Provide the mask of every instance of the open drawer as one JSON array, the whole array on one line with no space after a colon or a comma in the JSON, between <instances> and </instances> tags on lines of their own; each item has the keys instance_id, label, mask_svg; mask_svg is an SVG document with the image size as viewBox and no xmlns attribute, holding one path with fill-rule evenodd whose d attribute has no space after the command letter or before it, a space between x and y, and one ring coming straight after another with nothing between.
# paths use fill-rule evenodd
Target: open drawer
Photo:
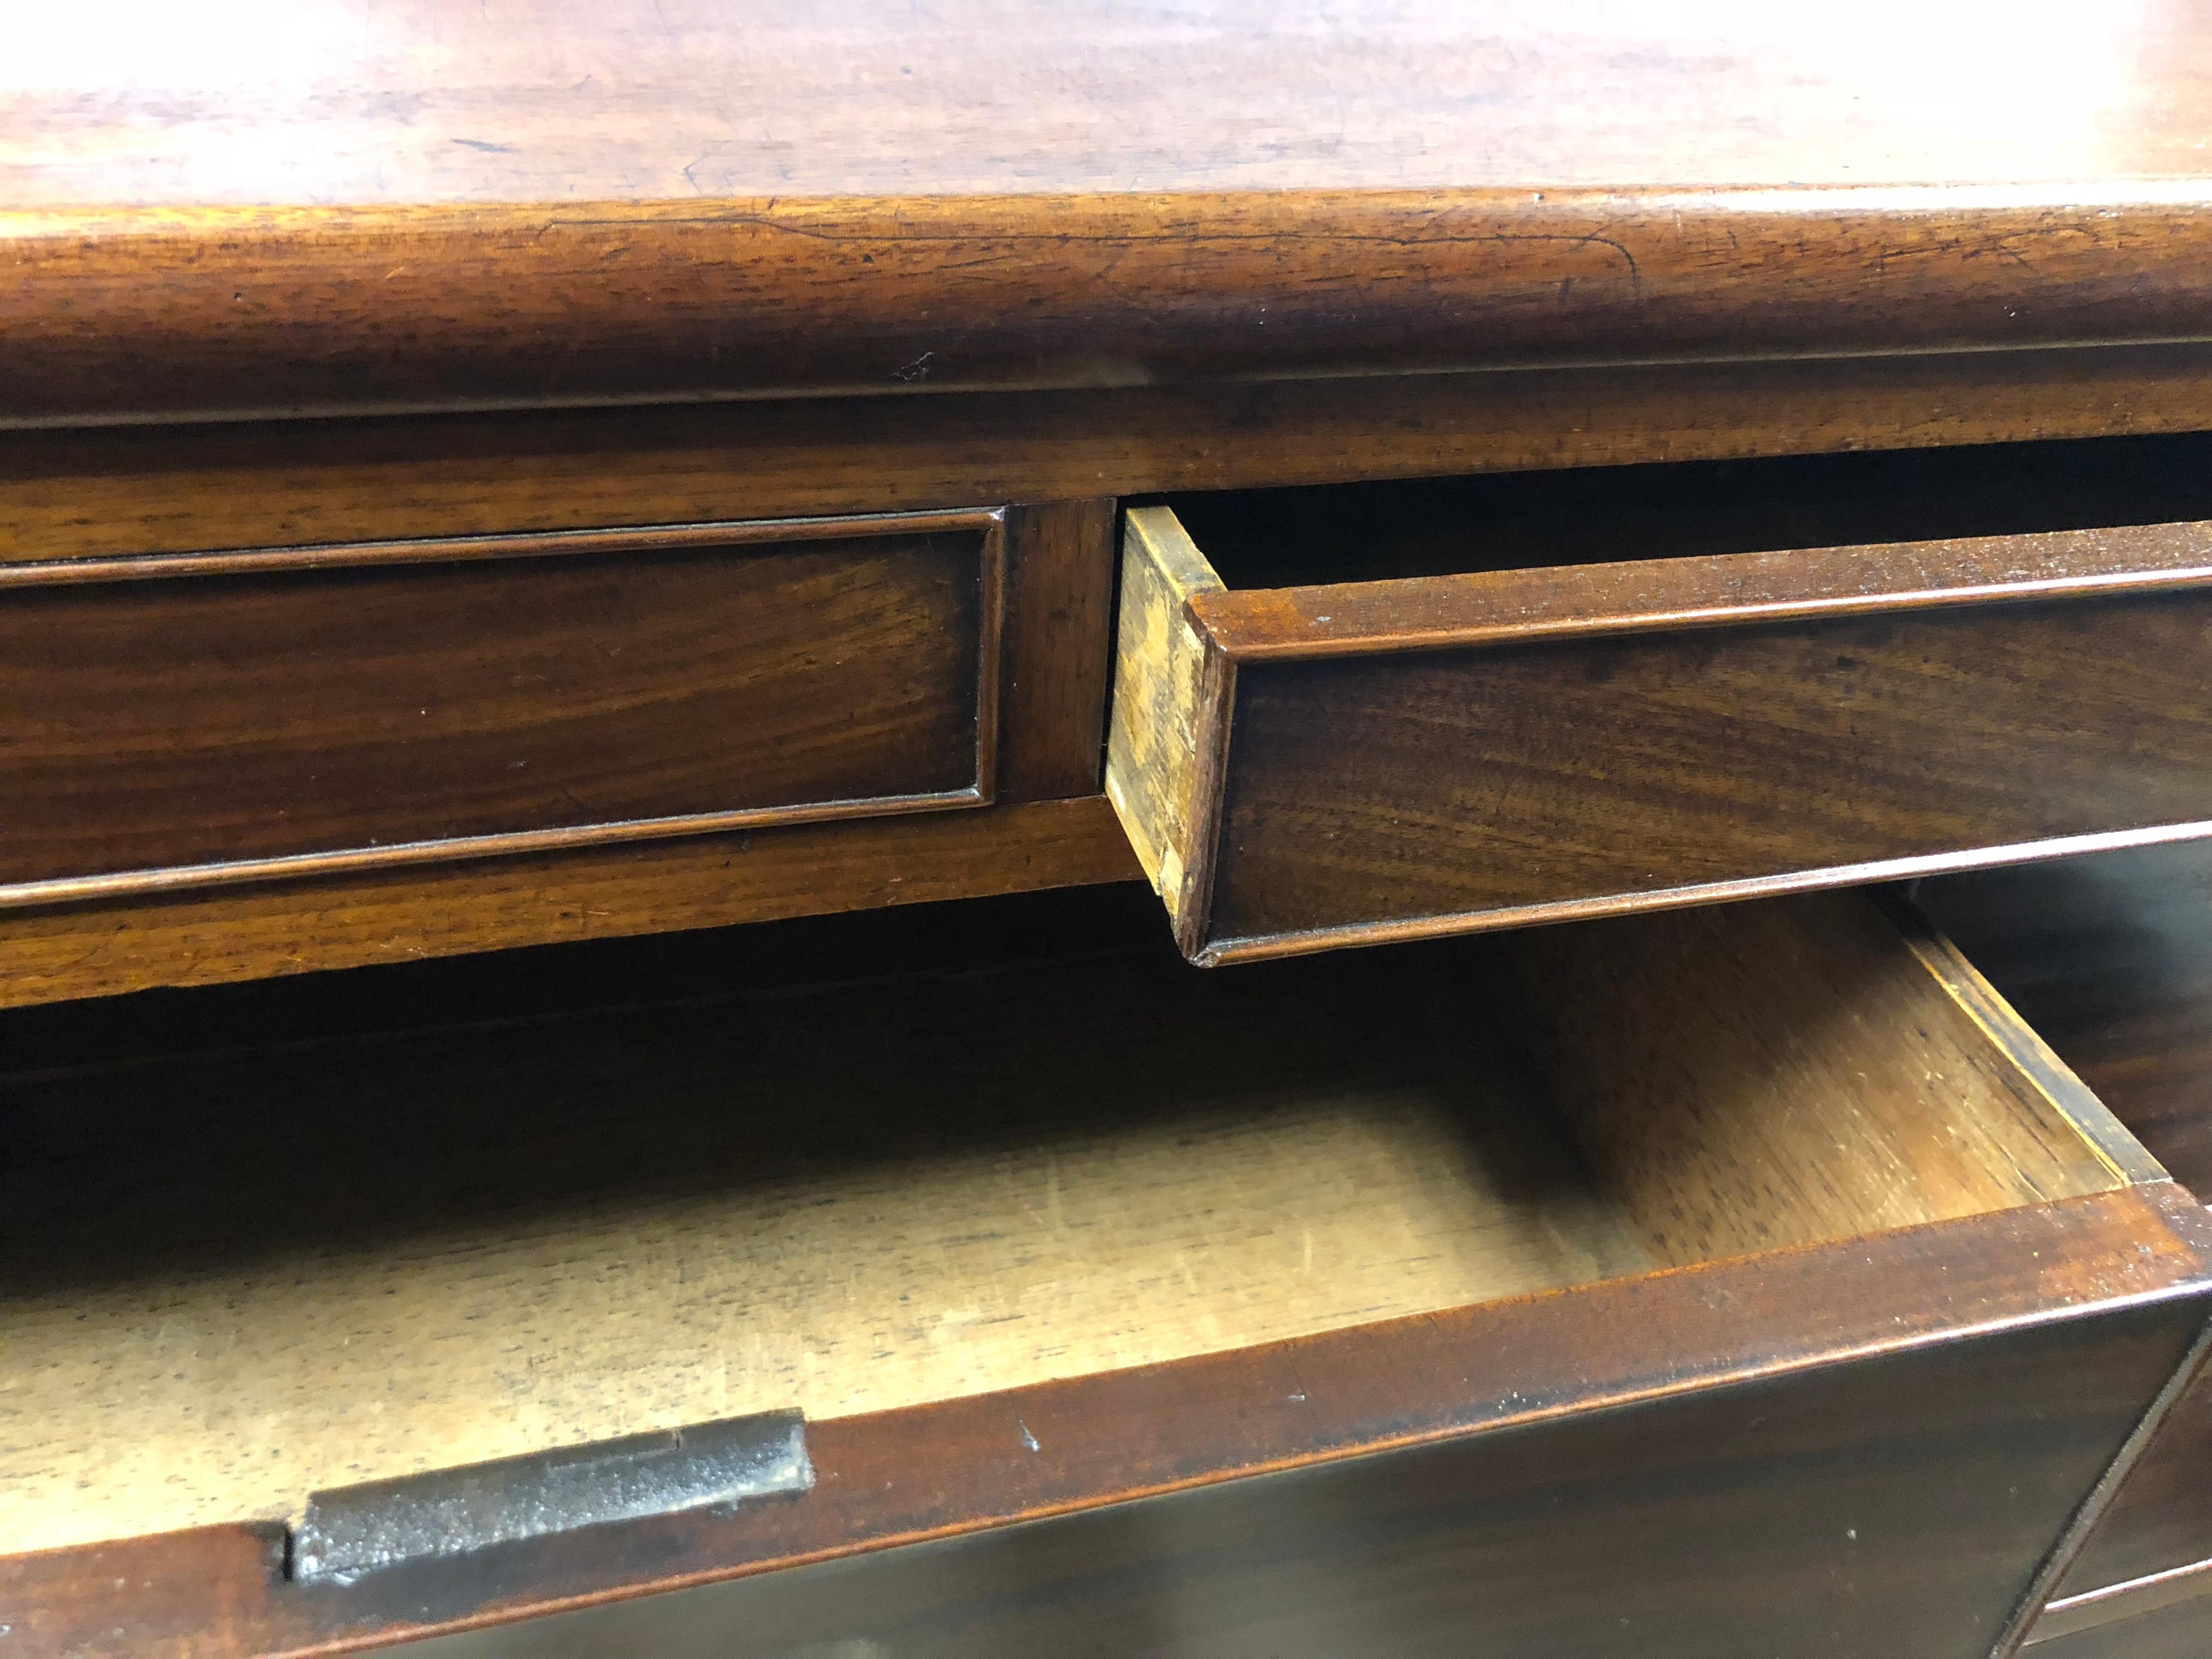
<instances>
[{"instance_id":1,"label":"open drawer","mask_svg":"<svg viewBox=\"0 0 2212 1659\"><path fill-rule=\"evenodd\" d=\"M1429 1655L1950 1659L1997 1651L2059 1566L2083 1509L2197 1337L2212 1285L2205 1217L1941 941L1854 893L1436 943L1194 978L1164 945L1140 890L760 928L647 973L681 941L480 970L377 970L325 994L344 1023L434 1025L316 1036L313 981L196 995L175 1054L97 1005L10 1017L0 1455L0 1616L9 1656L321 1653L420 1637L449 1655ZM639 1452L610 1439L676 1430L646 1448L651 1480L567 1479Z\"/></svg>"},{"instance_id":2,"label":"open drawer","mask_svg":"<svg viewBox=\"0 0 2212 1659\"><path fill-rule=\"evenodd\" d=\"M1128 512L1107 788L1190 957L1206 963L1914 875L2204 833L2212 820L2212 474L2200 438L1679 466L1182 498Z\"/></svg>"}]
</instances>

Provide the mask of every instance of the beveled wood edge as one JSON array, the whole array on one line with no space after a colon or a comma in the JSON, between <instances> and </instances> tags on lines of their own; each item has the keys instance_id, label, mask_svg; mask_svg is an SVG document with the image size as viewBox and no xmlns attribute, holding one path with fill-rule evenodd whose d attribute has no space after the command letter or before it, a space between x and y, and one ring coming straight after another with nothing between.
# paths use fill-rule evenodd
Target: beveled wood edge
<instances>
[{"instance_id":1,"label":"beveled wood edge","mask_svg":"<svg viewBox=\"0 0 2212 1659\"><path fill-rule=\"evenodd\" d=\"M716 834L988 806L994 803L983 788L973 785L958 790L751 809L285 855L259 859L111 872L0 885L0 911L161 895L276 880L304 878L678 839Z\"/></svg>"},{"instance_id":2,"label":"beveled wood edge","mask_svg":"<svg viewBox=\"0 0 2212 1659\"><path fill-rule=\"evenodd\" d=\"M0 562L0 589L408 564L477 562L629 553L647 553L972 531L1000 545L988 556L1003 564L1006 507L640 526L220 549L200 552Z\"/></svg>"},{"instance_id":3,"label":"beveled wood edge","mask_svg":"<svg viewBox=\"0 0 2212 1659\"><path fill-rule=\"evenodd\" d=\"M2199 275L2212 225L2212 181L2183 179L2029 185L1306 190L348 206L47 207L0 213L0 240L16 270L17 393L0 396L0 420L18 426L842 392L896 393L917 340L963 340L938 378L953 386L1091 385L1110 377L1216 379L1564 362L1650 361L2212 338L2212 304ZM163 290L166 330L188 366L118 374L108 313ZM1379 248L1391 268L1363 283L1363 316L1285 304L1285 249L1357 276ZM1745 306L1748 293L1770 300L1778 264L1817 261L1832 274L1814 304ZM621 342L558 384L537 349L602 329ZM307 296L342 293L304 362L284 360ZM845 280L827 348L821 295L824 262ZM1884 255L1910 255L1911 281L1850 276L1887 268ZM1580 280L1572 309L1553 300L1562 277ZM492 310L478 296L504 282L506 304ZM426 289L458 301L428 311ZM241 313L240 294L276 298ZM732 316L749 325L730 349Z\"/></svg>"},{"instance_id":4,"label":"beveled wood edge","mask_svg":"<svg viewBox=\"0 0 2212 1659\"><path fill-rule=\"evenodd\" d=\"M2044 1627L2054 1606L2072 1607L2088 1598L2070 1598L2066 1603L2051 1603L2049 1594L2060 1582L2125 1484L2141 1454L2153 1441L2169 1413L2187 1391L2212 1346L2212 1323L2208 1323L2164 1388L2160 1389L2110 1465L2084 1499L2054 1549L2041 1565L2012 1614L1992 1655L1992 1659L2009 1659L2028 1643L2045 1638ZM2052 1628L2048 1636L2067 1633Z\"/></svg>"},{"instance_id":5,"label":"beveled wood edge","mask_svg":"<svg viewBox=\"0 0 2212 1659\"><path fill-rule=\"evenodd\" d=\"M2081 1136L2115 1179L2134 1183L2172 1179L2169 1173L2029 1022L2026 1021L1959 946L1923 913L1906 887L1878 890L1874 900L1917 959L1972 1023Z\"/></svg>"},{"instance_id":6,"label":"beveled wood edge","mask_svg":"<svg viewBox=\"0 0 2212 1659\"><path fill-rule=\"evenodd\" d=\"M961 811L896 815L514 857L480 860L0 912L0 1007L24 1006L159 988L199 986L526 946L679 931L1143 878L1126 838L1103 796L1094 794Z\"/></svg>"},{"instance_id":7,"label":"beveled wood edge","mask_svg":"<svg viewBox=\"0 0 2212 1659\"><path fill-rule=\"evenodd\" d=\"M1192 616L1239 662L1304 661L2004 604L2153 592L2212 585L2212 520L1932 541L1600 563L1277 589L1226 590L1193 596ZM1625 605L1614 595L1630 588Z\"/></svg>"},{"instance_id":8,"label":"beveled wood edge","mask_svg":"<svg viewBox=\"0 0 2212 1659\"><path fill-rule=\"evenodd\" d=\"M978 576L979 585L975 689L974 765L971 790L975 805L990 805L996 799L1001 761L1000 738L1006 648L1008 534L1006 507L998 507L974 514L981 531Z\"/></svg>"},{"instance_id":9,"label":"beveled wood edge","mask_svg":"<svg viewBox=\"0 0 2212 1659\"><path fill-rule=\"evenodd\" d=\"M2196 1333L2212 1286L2212 1219L2168 1182L1692 1267L1668 1270L1154 1365L808 1425L818 1484L807 1498L659 1517L455 1562L379 1572L352 1586L310 1589L281 1581L281 1536L264 1522L216 1527L0 1559L0 1604L19 1608L19 1634L34 1638L39 1607L67 1601L88 1563L98 1564L101 1626L131 1634L134 1651L262 1656L337 1653L650 1594L1504 1428L2101 1314L2171 1304ZM106 1587L136 1575L142 1598L125 1601ZM181 1555L206 1565L162 1566Z\"/></svg>"},{"instance_id":10,"label":"beveled wood edge","mask_svg":"<svg viewBox=\"0 0 2212 1659\"><path fill-rule=\"evenodd\" d=\"M553 412L21 434L0 454L0 561L185 552L234 546L910 509L1468 473L2195 431L2212 425L2212 347L2080 347L1708 365L1350 377L1292 383L826 399ZM103 514L84 516L75 504L96 497Z\"/></svg>"},{"instance_id":11,"label":"beveled wood edge","mask_svg":"<svg viewBox=\"0 0 2212 1659\"><path fill-rule=\"evenodd\" d=\"M2210 819L1796 871L1773 875L1393 921L1357 923L1261 936L1207 939L1191 960L1199 966L1211 967L1346 948L1357 948L1528 926L1544 925L1886 882L2212 836Z\"/></svg>"},{"instance_id":12,"label":"beveled wood edge","mask_svg":"<svg viewBox=\"0 0 2212 1659\"><path fill-rule=\"evenodd\" d=\"M959 789L742 809L119 872L0 884L0 912L236 885L767 829L992 805L996 790L1006 561L1006 509L800 520L807 528L794 538L769 520L735 526L690 526L639 532L591 532L368 544L0 568L0 592L21 570L46 578L24 586L134 580L158 575L198 576L415 563L755 544L776 541L857 539L882 534L978 530L978 596L973 781Z\"/></svg>"}]
</instances>

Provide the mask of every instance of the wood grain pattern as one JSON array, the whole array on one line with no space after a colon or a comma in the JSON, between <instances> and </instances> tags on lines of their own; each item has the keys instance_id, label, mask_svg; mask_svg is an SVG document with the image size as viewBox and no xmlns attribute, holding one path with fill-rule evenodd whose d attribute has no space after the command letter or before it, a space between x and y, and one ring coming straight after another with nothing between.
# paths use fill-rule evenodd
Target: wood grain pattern
<instances>
[{"instance_id":1,"label":"wood grain pattern","mask_svg":"<svg viewBox=\"0 0 2212 1659\"><path fill-rule=\"evenodd\" d=\"M303 18L287 9L227 14L195 27L166 14L62 15L23 35L11 54L5 198L15 204L680 200L755 196L1316 188L1935 182L2097 181L2202 174L2206 22L2193 7L2155 6L2016 33L1991 31L1984 16L1878 3L1852 18L1820 12L1756 20L1719 8L1634 12L1576 4L1539 14L1503 0L1472 0L1443 10L1389 0L1316 15L1287 14L1259 0L1203 0L1142 12L1101 0L911 9L845 1L805 11L702 0L558 0L454 15L434 0L338 0Z\"/></svg>"},{"instance_id":2,"label":"wood grain pattern","mask_svg":"<svg viewBox=\"0 0 2212 1659\"><path fill-rule=\"evenodd\" d=\"M2212 851L2191 844L1922 884L1917 899L2166 1165L2202 1198L2212 1193ZM2212 1389L2202 1379L2179 1401L2065 1577L2034 1636L2036 1653L2130 1653L2146 1629L2212 1629L2212 1604L2201 1600L2212 1554L2212 1510L2203 1499L2207 1471L2212 1469ZM2073 1634L2109 1626L2106 1635Z\"/></svg>"},{"instance_id":3,"label":"wood grain pattern","mask_svg":"<svg viewBox=\"0 0 2212 1659\"><path fill-rule=\"evenodd\" d=\"M1211 860L1204 855L1209 769L1220 758L1223 665L1192 621L1188 608L1194 594L1219 586L1219 581L1168 508L1137 507L1126 514L1117 629L1114 696L1107 755L1105 790L1150 880L1180 931L1188 915L1203 912Z\"/></svg>"},{"instance_id":4,"label":"wood grain pattern","mask_svg":"<svg viewBox=\"0 0 2212 1659\"><path fill-rule=\"evenodd\" d=\"M0 447L0 560L38 560L442 535L771 518L1465 473L1847 450L1891 450L2202 428L2212 378L2212 347L2176 345L1320 380L767 404L16 434ZM1912 530L1832 536L1831 542L1903 539Z\"/></svg>"},{"instance_id":5,"label":"wood grain pattern","mask_svg":"<svg viewBox=\"0 0 2212 1659\"><path fill-rule=\"evenodd\" d=\"M1239 663L1321 660L1454 647L1608 637L1697 628L1856 617L1893 610L1922 611L2008 601L2170 591L2212 584L2212 520L1707 556L1655 557L1536 569L1480 569L1461 574L1231 592L1218 583L1187 599L1194 620Z\"/></svg>"},{"instance_id":6,"label":"wood grain pattern","mask_svg":"<svg viewBox=\"0 0 2212 1659\"><path fill-rule=\"evenodd\" d=\"M363 547L14 568L0 574L0 705L8 710L0 895L16 904L338 866L361 866L988 801L994 764L1001 548L995 519L849 522L768 543L749 528Z\"/></svg>"},{"instance_id":7,"label":"wood grain pattern","mask_svg":"<svg viewBox=\"0 0 2212 1659\"><path fill-rule=\"evenodd\" d=\"M963 811L691 837L674 842L345 874L137 901L32 909L0 914L0 1006L25 1006L161 987L197 986L521 946L634 935L1141 878L1126 836L1102 795Z\"/></svg>"},{"instance_id":8,"label":"wood grain pattern","mask_svg":"<svg viewBox=\"0 0 2212 1659\"><path fill-rule=\"evenodd\" d=\"M410 206L19 210L0 219L10 319L0 419L17 424L550 405L805 393L1092 386L1591 362L2196 340L2212 331L2212 185L2198 179L2069 188L1212 192L747 199Z\"/></svg>"},{"instance_id":9,"label":"wood grain pattern","mask_svg":"<svg viewBox=\"0 0 2212 1659\"><path fill-rule=\"evenodd\" d=\"M2208 1471L2212 1471L2212 1382L2201 1372L2166 1417L2155 1437L2134 1465L2100 1522L2066 1572L2032 1636L2038 1645L2073 1630L2118 1622L2160 1604L2195 1601L2200 1629L2212 1630L2212 1517L2204 1498Z\"/></svg>"},{"instance_id":10,"label":"wood grain pattern","mask_svg":"<svg viewBox=\"0 0 2212 1659\"><path fill-rule=\"evenodd\" d=\"M24 1360L0 1401L14 1551L289 1510L308 1489L795 1404L823 1419L1170 1359L1733 1255L1980 1214L2116 1188L2121 1180L1976 1029L1944 1022L1950 994L1859 899L1769 906L1743 929L1662 922L1551 936L1548 958L1489 942L1194 980L1161 951L1103 958L1079 934L1072 960L749 998L191 1057L52 1068L9 1083L10 1212L21 1218L9 1347ZM1525 1071L1505 1054L1519 1022L1500 998L1495 1031L1467 1022L1464 988L1486 976L1577 994L1590 981L1674 997L1677 1017L1630 1034L1613 1076L1547 1052ZM1757 1073L1715 1034L1753 980L1819 958L1849 935L1861 975L1790 982L1777 1018L1803 1038L1793 1066ZM1612 1158L1604 1136L1630 1116L1674 1146L1676 1198L1735 1223L1686 1237ZM1096 1060L1130 1030L1145 1030L1152 1067L1137 1075ZM1942 1033L1893 1060L1850 1036L1893 1027ZM1541 1103L1554 1094L1598 1158L1597 1182ZM1841 1033L1814 1020L1832 1007L1853 1015Z\"/></svg>"},{"instance_id":11,"label":"wood grain pattern","mask_svg":"<svg viewBox=\"0 0 2212 1659\"><path fill-rule=\"evenodd\" d=\"M1956 611L1519 652L1280 666L1241 672L1214 898L1213 954L1225 957L1243 941L1328 945L1361 924L1503 925L1644 904L1722 898L1777 886L1860 880L2076 850L2114 832L2197 835L2212 727L2197 696L2209 670L2203 593L1984 612Z\"/></svg>"},{"instance_id":12,"label":"wood grain pattern","mask_svg":"<svg viewBox=\"0 0 2212 1659\"><path fill-rule=\"evenodd\" d=\"M1111 654L1114 593L1115 505L1110 499L1012 507L1006 513L1007 581L1000 718L998 799L1015 801L1087 795L1100 789Z\"/></svg>"},{"instance_id":13,"label":"wood grain pattern","mask_svg":"<svg viewBox=\"0 0 2212 1659\"><path fill-rule=\"evenodd\" d=\"M233 1526L0 1559L0 1602L28 1652L225 1659L382 1643L916 1540L973 1536L987 1569L949 1571L942 1550L860 1554L823 1598L781 1571L732 1596L794 1595L795 1642L843 1635L871 1608L887 1624L922 1617L897 1587L912 1570L972 1648L1002 1585L1018 1607L1070 1608L1073 1627L1045 1633L1077 1649L1094 1628L1111 1652L1216 1605L1231 1628L1255 1613L1241 1598L1249 1571L1162 1530L1189 1503L1200 1533L1223 1538L1218 1504L1246 1492L1279 1540L1289 1577L1262 1577L1262 1602L1358 1618L1369 1649L1382 1629L1407 1654L1461 1650L1472 1622L1533 1650L1592 1612L1620 1618L1621 1564L1679 1540L1681 1558L1636 1580L1655 1596L1627 1608L1629 1653L1670 1632L1704 1655L1719 1632L1761 1655L1809 1608L1822 1640L1865 1659L1923 1651L1899 1641L1900 1620L1941 1659L1996 1630L2063 1519L2202 1326L2203 1213L2154 1187L1761 1258L1733 1268L1725 1296L1707 1275L1671 1273L1149 1368L811 1425L817 1488L800 1503L686 1514L335 1592L298 1595L271 1577L282 1534ZM606 1612L654 1650L683 1653L695 1612L718 1645L781 1630L714 1595L691 1606L661 1595ZM1085 1512L1073 1577L1020 1549L1046 1528L1005 1524ZM1536 1369L1573 1378L1578 1401L1632 1409L1574 1418L1527 1385ZM1500 1501L1484 1546L1455 1524L1451 1504ZM1111 1548L1129 1567L1087 1579L1102 1527L1139 1530ZM576 1620L574 1651L599 1651L624 1635L597 1618ZM1793 1587L1770 1602L1746 1597L1745 1559ZM1320 1487L1310 1522L1297 1492L1277 1475ZM1150 1574L1176 1562L1194 1569L1182 1587ZM1682 1474L1640 1486L1653 1458ZM909 1623L897 1650L933 1651ZM1377 1626L1373 1614L1395 1606L1407 1622ZM1983 1338L1954 1341L1964 1317ZM1200 1638L1231 1634L1200 1616Z\"/></svg>"},{"instance_id":14,"label":"wood grain pattern","mask_svg":"<svg viewBox=\"0 0 2212 1659\"><path fill-rule=\"evenodd\" d=\"M1962 1212L2061 1199L2106 1188L2122 1177L2094 1149L2062 1103L1937 982L1881 910L1854 892L1510 933L1498 939L1486 998L1507 1011L1507 1028L1577 1131L1606 1191L1622 1205L1662 1263L1680 1265L1927 1219L1930 1200Z\"/></svg>"},{"instance_id":15,"label":"wood grain pattern","mask_svg":"<svg viewBox=\"0 0 2212 1659\"><path fill-rule=\"evenodd\" d=\"M1253 592L1204 590L1184 603L1187 621L1227 659L1215 706L1194 723L1230 731L1218 787L1204 780L1179 858L1212 852L1211 890L1176 914L1178 939L1201 962L1738 896L2200 833L2212 734L2196 691L2207 673L2207 531L2185 523L1777 554L1741 553ZM1470 556L1511 559L1511 544Z\"/></svg>"},{"instance_id":16,"label":"wood grain pattern","mask_svg":"<svg viewBox=\"0 0 2212 1659\"><path fill-rule=\"evenodd\" d=\"M2212 848L2185 844L1923 882L1917 899L2174 1176L2208 1201L2212 1197Z\"/></svg>"},{"instance_id":17,"label":"wood grain pattern","mask_svg":"<svg viewBox=\"0 0 2212 1659\"><path fill-rule=\"evenodd\" d=\"M1107 1L917 11L860 4L797 18L763 6L562 3L459 21L434 4L349 3L228 33L60 18L19 45L1 132L10 324L1 406L15 420L977 386L1083 385L1460 365L2201 337L2208 327L2205 28L2190 9L2164 7L2022 40L1915 12L1867 27L1576 10L1538 22L1505 1L1447 9L1382 3L1317 20L1239 0L1133 14ZM1904 31L1923 44L1910 53L1866 46Z\"/></svg>"},{"instance_id":18,"label":"wood grain pattern","mask_svg":"<svg viewBox=\"0 0 2212 1659\"><path fill-rule=\"evenodd\" d=\"M983 1650L1164 1654L1177 1659L1331 1659L1348 1652L1427 1659L1478 1650L1518 1659L1594 1654L1606 1659L1747 1659L1820 1650L1861 1659L1945 1659L1987 1653L2063 1485L2109 1450L2117 1415L2088 1387L2131 1395L2167 1344L2148 1341L2117 1364L2047 1328L2012 1346L1981 1341L1778 1384L1711 1392L1565 1422L1540 1433L1484 1437L818 1566L426 1644L433 1659L551 1659L627 1644L687 1659L803 1652L810 1638L940 1659ZM1978 1383L2004 1393L1995 1412L1966 1404ZM1995 1479L1999 1466L2025 1478L2017 1487Z\"/></svg>"},{"instance_id":19,"label":"wood grain pattern","mask_svg":"<svg viewBox=\"0 0 2212 1659\"><path fill-rule=\"evenodd\" d=\"M9 1087L11 1382L0 1399L1 1553L293 1512L310 1490L786 1407L829 1419L1206 1352L1640 1271L1649 1258L1585 1180L1565 1135L1503 1079L1462 1082L1389 995L1405 972L1245 981L1193 1000L1182 964L1160 953L1139 961L962 976L562 1021L24 1081ZM1097 1059L1139 1029L1158 1071L1137 1079ZM360 1146L362 1112L374 1111L385 1154Z\"/></svg>"}]
</instances>

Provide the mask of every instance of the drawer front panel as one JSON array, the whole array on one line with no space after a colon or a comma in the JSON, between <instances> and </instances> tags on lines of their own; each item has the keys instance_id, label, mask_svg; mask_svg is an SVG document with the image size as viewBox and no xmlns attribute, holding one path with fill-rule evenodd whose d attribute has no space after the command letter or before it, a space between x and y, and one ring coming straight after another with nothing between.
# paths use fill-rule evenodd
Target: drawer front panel
<instances>
[{"instance_id":1,"label":"drawer front panel","mask_svg":"<svg viewBox=\"0 0 2212 1659\"><path fill-rule=\"evenodd\" d=\"M2212 831L2212 521L1462 573L1275 588L1229 588L1170 507L1128 512L1107 790L1192 959L1212 963L1857 883Z\"/></svg>"},{"instance_id":2,"label":"drawer front panel","mask_svg":"<svg viewBox=\"0 0 2212 1659\"><path fill-rule=\"evenodd\" d=\"M1990 1652L2081 1491L2118 1449L2142 1393L2174 1358L2174 1322L2139 1310L2125 1331L2062 1326L1304 1470L573 1613L422 1644L423 1659L526 1659L615 1650L726 1659L852 1652L941 1659L981 1654L1153 1655L1178 1659L1409 1659L1477 1653L1495 1659L1761 1659L1818 1653L1860 1659L1979 1659Z\"/></svg>"},{"instance_id":3,"label":"drawer front panel","mask_svg":"<svg viewBox=\"0 0 2212 1659\"><path fill-rule=\"evenodd\" d=\"M2027 1646L2021 1650L2030 1659L2201 1659L2212 1647L2212 1596L2204 1596L2163 1606L2108 1623L2092 1626Z\"/></svg>"},{"instance_id":4,"label":"drawer front panel","mask_svg":"<svg viewBox=\"0 0 2212 1659\"><path fill-rule=\"evenodd\" d=\"M1502 922L1815 872L1844 880L1867 866L2212 818L2212 592L1841 617L1813 623L1615 635L1511 647L1239 665L1213 899L1212 933L1224 942L1462 915Z\"/></svg>"},{"instance_id":5,"label":"drawer front panel","mask_svg":"<svg viewBox=\"0 0 2212 1659\"><path fill-rule=\"evenodd\" d=\"M696 528L21 568L0 577L0 896L19 902L196 883L278 869L381 864L785 821L966 805L988 799L994 724L1000 541L995 514L921 520Z\"/></svg>"}]
</instances>

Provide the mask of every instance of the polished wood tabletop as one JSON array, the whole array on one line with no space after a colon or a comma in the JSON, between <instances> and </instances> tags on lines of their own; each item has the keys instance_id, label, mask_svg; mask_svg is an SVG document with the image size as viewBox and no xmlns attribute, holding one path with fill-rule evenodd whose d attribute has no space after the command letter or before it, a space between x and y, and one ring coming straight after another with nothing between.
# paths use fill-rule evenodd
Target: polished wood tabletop
<instances>
[{"instance_id":1,"label":"polished wood tabletop","mask_svg":"<svg viewBox=\"0 0 2212 1659\"><path fill-rule=\"evenodd\" d=\"M2156 341L2212 336L2212 9L2169 0L2017 27L1986 8L1565 5L990 0L773 6L691 0L256 1L209 15L153 5L46 9L14 29L0 75L0 418L14 422L972 387L1090 386L1511 365Z\"/></svg>"},{"instance_id":2,"label":"polished wood tabletop","mask_svg":"<svg viewBox=\"0 0 2212 1659\"><path fill-rule=\"evenodd\" d=\"M250 0L209 10L109 2L16 20L0 78L8 105L0 179L10 206L506 203L1310 190L2082 184L2204 173L2212 14L2187 0L2165 0L2022 20L1987 7L1879 0L1844 9L1490 0L825 0L797 8L746 0Z\"/></svg>"}]
</instances>

